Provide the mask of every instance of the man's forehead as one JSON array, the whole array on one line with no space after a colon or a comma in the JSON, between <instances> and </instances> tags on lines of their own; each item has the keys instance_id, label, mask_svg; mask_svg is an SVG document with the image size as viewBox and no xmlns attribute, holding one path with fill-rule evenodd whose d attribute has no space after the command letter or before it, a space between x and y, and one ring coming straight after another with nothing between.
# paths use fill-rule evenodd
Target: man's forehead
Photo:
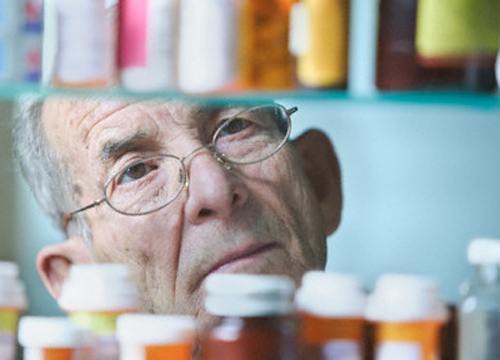
<instances>
[{"instance_id":1,"label":"man's forehead","mask_svg":"<svg viewBox=\"0 0 500 360\"><path fill-rule=\"evenodd\" d=\"M44 123L59 122L65 122L66 125L76 128L86 128L94 126L99 122L107 118L120 111L143 109L162 109L167 112L185 112L194 113L207 110L209 108L198 104L177 100L166 100L162 101L152 100L141 100L111 99L103 99L85 98L50 98L45 101L43 109Z\"/></svg>"},{"instance_id":2,"label":"man's forehead","mask_svg":"<svg viewBox=\"0 0 500 360\"><path fill-rule=\"evenodd\" d=\"M168 119L180 125L185 125L204 118L203 114L220 110L220 107L215 107L178 100L150 100L103 99L83 98L50 98L45 101L43 106L42 119L46 133L51 137L51 133L59 134L66 137L85 139L94 128L98 128L100 124L110 120L118 127L121 123L129 126L131 122L137 122L143 117L154 117Z\"/></svg>"}]
</instances>

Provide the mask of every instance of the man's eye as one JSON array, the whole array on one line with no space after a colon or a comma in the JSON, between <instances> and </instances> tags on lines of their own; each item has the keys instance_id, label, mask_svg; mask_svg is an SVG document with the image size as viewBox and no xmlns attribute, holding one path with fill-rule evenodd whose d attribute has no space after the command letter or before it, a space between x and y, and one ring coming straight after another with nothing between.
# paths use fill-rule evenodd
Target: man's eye
<instances>
[{"instance_id":1,"label":"man's eye","mask_svg":"<svg viewBox=\"0 0 500 360\"><path fill-rule=\"evenodd\" d=\"M240 118L235 118L231 120L226 122L221 129L219 133L220 136L224 136L231 135L235 134L249 127L251 124L250 122L244 119Z\"/></svg>"},{"instance_id":2,"label":"man's eye","mask_svg":"<svg viewBox=\"0 0 500 360\"><path fill-rule=\"evenodd\" d=\"M126 184L137 180L145 176L150 172L156 168L151 165L144 163L139 163L130 167L123 171L121 175L118 179L117 184L120 185Z\"/></svg>"}]
</instances>

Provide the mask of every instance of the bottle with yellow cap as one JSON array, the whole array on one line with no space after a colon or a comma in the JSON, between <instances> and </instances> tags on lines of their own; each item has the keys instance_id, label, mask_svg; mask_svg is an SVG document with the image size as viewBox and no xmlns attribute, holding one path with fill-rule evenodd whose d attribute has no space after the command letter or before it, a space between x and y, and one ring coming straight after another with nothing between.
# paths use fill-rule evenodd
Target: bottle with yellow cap
<instances>
[{"instance_id":1,"label":"bottle with yellow cap","mask_svg":"<svg viewBox=\"0 0 500 360\"><path fill-rule=\"evenodd\" d=\"M131 275L127 267L121 264L87 264L83 265L72 265L68 279L64 282L58 302L61 309L68 313L69 318L77 325L89 330L94 337L96 343L95 350L97 358L111 360L119 358L119 347L115 332L117 319L121 314L136 312L138 304L138 295L137 290L131 279Z\"/></svg>"}]
</instances>

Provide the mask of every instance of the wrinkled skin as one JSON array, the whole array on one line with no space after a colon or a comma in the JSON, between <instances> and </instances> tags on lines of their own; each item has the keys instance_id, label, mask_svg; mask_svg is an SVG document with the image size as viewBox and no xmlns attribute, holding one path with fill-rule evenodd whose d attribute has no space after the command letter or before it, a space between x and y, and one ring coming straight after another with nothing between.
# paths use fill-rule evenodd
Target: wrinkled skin
<instances>
[{"instance_id":1,"label":"wrinkled skin","mask_svg":"<svg viewBox=\"0 0 500 360\"><path fill-rule=\"evenodd\" d=\"M339 224L341 201L338 166L328 140L317 131L288 144L271 158L253 165L224 167L205 149L185 160L189 184L169 206L151 214L139 216L128 216L117 213L104 203L76 216L87 216L92 235L92 245L87 247L79 236L73 233L65 243L47 246L39 254L38 267L45 285L56 299L71 263L99 262L118 262L127 264L132 270L141 294L141 310L146 312L193 314L205 325L210 319L203 307L204 281L208 274L219 272L235 272L287 274L298 283L304 271L324 268L326 255L326 236L334 231ZM127 161L152 154L170 153L181 157L203 144L214 129L213 113L179 101L140 101L132 103L121 100L47 99L43 109L43 126L50 145L62 163L67 166L79 206L84 206L102 197L104 185L112 174ZM131 138L136 139L115 157L104 159L102 152L105 144Z\"/></svg>"}]
</instances>

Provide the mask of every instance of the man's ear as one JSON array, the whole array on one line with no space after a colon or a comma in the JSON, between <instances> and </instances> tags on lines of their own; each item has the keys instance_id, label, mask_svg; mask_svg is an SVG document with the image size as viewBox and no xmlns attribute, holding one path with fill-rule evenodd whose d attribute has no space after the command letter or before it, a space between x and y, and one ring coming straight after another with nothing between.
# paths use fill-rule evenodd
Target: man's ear
<instances>
[{"instance_id":1,"label":"man's ear","mask_svg":"<svg viewBox=\"0 0 500 360\"><path fill-rule=\"evenodd\" d=\"M309 130L293 141L293 144L302 158L303 166L306 174L315 192L321 207L323 213L326 229L329 234L333 233L337 228L340 222L342 203L341 175L339 162L334 150L331 142L327 135L318 130Z\"/></svg>"},{"instance_id":2,"label":"man's ear","mask_svg":"<svg viewBox=\"0 0 500 360\"><path fill-rule=\"evenodd\" d=\"M37 256L37 270L44 284L51 295L57 300L60 295L62 286L68 275L72 264L92 263L92 259L89 248L80 237L72 237L65 241L57 244L47 246L40 250Z\"/></svg>"}]
</instances>

